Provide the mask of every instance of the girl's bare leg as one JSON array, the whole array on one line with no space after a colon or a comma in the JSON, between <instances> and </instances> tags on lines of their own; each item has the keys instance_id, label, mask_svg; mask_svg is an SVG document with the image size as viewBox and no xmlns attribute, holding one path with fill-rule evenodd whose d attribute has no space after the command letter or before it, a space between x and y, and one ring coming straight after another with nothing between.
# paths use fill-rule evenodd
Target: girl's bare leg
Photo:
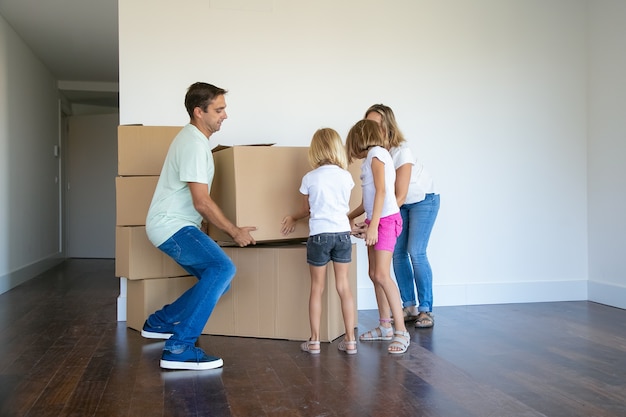
<instances>
[{"instance_id":1,"label":"girl's bare leg","mask_svg":"<svg viewBox=\"0 0 626 417\"><path fill-rule=\"evenodd\" d=\"M345 341L352 341L356 340L354 330L355 325L354 308L354 300L349 283L348 275L350 264L348 263L339 263L333 262L335 278L336 288L340 298L343 318L346 332L345 337Z\"/></svg>"},{"instance_id":2,"label":"girl's bare leg","mask_svg":"<svg viewBox=\"0 0 626 417\"><path fill-rule=\"evenodd\" d=\"M392 252L381 250L376 250L372 247L368 247L369 259L374 258L374 267L372 277L375 286L380 287L380 291L376 291L379 314L382 319L390 319L389 311L391 310L391 314L398 319L394 322L397 330L402 331L406 331L406 327L402 319L403 315L400 295L397 286L391 277L390 271L392 256Z\"/></svg>"},{"instance_id":3,"label":"girl's bare leg","mask_svg":"<svg viewBox=\"0 0 626 417\"><path fill-rule=\"evenodd\" d=\"M385 327L391 327L391 313L390 306L388 301L384 290L382 286L375 282L374 281L374 286L377 303L378 311L379 309L379 316L382 321L381 323L385 323Z\"/></svg>"},{"instance_id":4,"label":"girl's bare leg","mask_svg":"<svg viewBox=\"0 0 626 417\"><path fill-rule=\"evenodd\" d=\"M320 267L309 265L311 280L311 284L309 302L309 317L311 332L311 341L320 341L320 326L322 310L322 295L324 290L326 274L326 266Z\"/></svg>"}]
</instances>

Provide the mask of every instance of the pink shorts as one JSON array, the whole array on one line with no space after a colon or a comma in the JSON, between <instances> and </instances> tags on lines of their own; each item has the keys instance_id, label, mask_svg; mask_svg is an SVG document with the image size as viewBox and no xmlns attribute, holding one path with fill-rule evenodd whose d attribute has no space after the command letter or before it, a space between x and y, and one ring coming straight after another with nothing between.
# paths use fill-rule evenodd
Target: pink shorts
<instances>
[{"instance_id":1,"label":"pink shorts","mask_svg":"<svg viewBox=\"0 0 626 417\"><path fill-rule=\"evenodd\" d=\"M395 245L398 237L402 231L402 218L400 212L381 218L379 222L378 233L378 240L374 247L375 250L384 250L392 252L394 251ZM369 225L370 220L366 218L365 223Z\"/></svg>"}]
</instances>

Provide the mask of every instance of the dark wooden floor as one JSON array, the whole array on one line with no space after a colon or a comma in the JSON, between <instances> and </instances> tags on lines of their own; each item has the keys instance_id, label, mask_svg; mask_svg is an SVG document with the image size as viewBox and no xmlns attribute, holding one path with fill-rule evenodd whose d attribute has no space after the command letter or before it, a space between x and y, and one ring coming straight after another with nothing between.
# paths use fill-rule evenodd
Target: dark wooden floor
<instances>
[{"instance_id":1,"label":"dark wooden floor","mask_svg":"<svg viewBox=\"0 0 626 417\"><path fill-rule=\"evenodd\" d=\"M209 371L160 371L158 364L163 343L148 340L116 321L117 281L112 260L81 260L73 259L0 296L0 416L377 416L507 417L520 416L626 416L626 311L589 302L570 302L437 308L435 329L411 329L412 343L407 354L395 356L386 353L387 342L360 342L358 355L348 356L337 351L337 342L322 345L321 356L311 356L299 351L299 342L230 337L202 336L199 343L207 352L224 357L225 368ZM359 333L377 323L376 311L361 311L359 318ZM299 314L308 314L305 305Z\"/></svg>"}]
</instances>

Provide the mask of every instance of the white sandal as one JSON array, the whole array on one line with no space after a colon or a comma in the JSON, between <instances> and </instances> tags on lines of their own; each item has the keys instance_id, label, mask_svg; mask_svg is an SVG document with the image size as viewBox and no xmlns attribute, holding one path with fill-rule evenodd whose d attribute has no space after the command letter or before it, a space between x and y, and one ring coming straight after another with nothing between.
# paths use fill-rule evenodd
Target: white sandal
<instances>
[{"instance_id":1,"label":"white sandal","mask_svg":"<svg viewBox=\"0 0 626 417\"><path fill-rule=\"evenodd\" d=\"M313 341L309 340L307 341L302 343L300 347L302 351L307 352L311 354L319 354L321 350L320 347L320 341Z\"/></svg>"},{"instance_id":2,"label":"white sandal","mask_svg":"<svg viewBox=\"0 0 626 417\"><path fill-rule=\"evenodd\" d=\"M360 341L391 341L393 338L393 327L385 327L381 325L384 323L391 323L391 319L379 319L380 325L375 328L368 331L360 335L359 338Z\"/></svg>"},{"instance_id":3,"label":"white sandal","mask_svg":"<svg viewBox=\"0 0 626 417\"><path fill-rule=\"evenodd\" d=\"M410 344L410 336L408 331L395 331L394 334L393 340L390 344L388 348L388 352L392 354L402 354L406 352ZM401 350L392 350L392 347L399 347Z\"/></svg>"},{"instance_id":4,"label":"white sandal","mask_svg":"<svg viewBox=\"0 0 626 417\"><path fill-rule=\"evenodd\" d=\"M359 336L359 340L364 341L391 341L393 338L393 328L391 327L387 328L380 325L375 328L366 332Z\"/></svg>"},{"instance_id":5,"label":"white sandal","mask_svg":"<svg viewBox=\"0 0 626 417\"><path fill-rule=\"evenodd\" d=\"M356 340L350 341L344 339L339 343L338 348L338 350L342 351L348 354L356 354L357 352L357 344Z\"/></svg>"}]
</instances>

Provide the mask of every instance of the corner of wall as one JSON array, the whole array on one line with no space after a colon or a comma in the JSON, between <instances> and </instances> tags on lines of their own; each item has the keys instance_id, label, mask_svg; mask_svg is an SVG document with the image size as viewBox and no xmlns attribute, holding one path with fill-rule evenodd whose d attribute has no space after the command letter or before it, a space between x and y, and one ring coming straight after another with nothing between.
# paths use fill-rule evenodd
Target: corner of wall
<instances>
[{"instance_id":1,"label":"corner of wall","mask_svg":"<svg viewBox=\"0 0 626 417\"><path fill-rule=\"evenodd\" d=\"M64 259L61 254L57 254L31 264L17 270L11 272L0 277L0 294L4 293L33 278L53 267L61 263Z\"/></svg>"},{"instance_id":2,"label":"corner of wall","mask_svg":"<svg viewBox=\"0 0 626 417\"><path fill-rule=\"evenodd\" d=\"M605 283L594 281L588 281L588 300L594 302L622 309L626 309L626 287L610 283Z\"/></svg>"}]
</instances>

